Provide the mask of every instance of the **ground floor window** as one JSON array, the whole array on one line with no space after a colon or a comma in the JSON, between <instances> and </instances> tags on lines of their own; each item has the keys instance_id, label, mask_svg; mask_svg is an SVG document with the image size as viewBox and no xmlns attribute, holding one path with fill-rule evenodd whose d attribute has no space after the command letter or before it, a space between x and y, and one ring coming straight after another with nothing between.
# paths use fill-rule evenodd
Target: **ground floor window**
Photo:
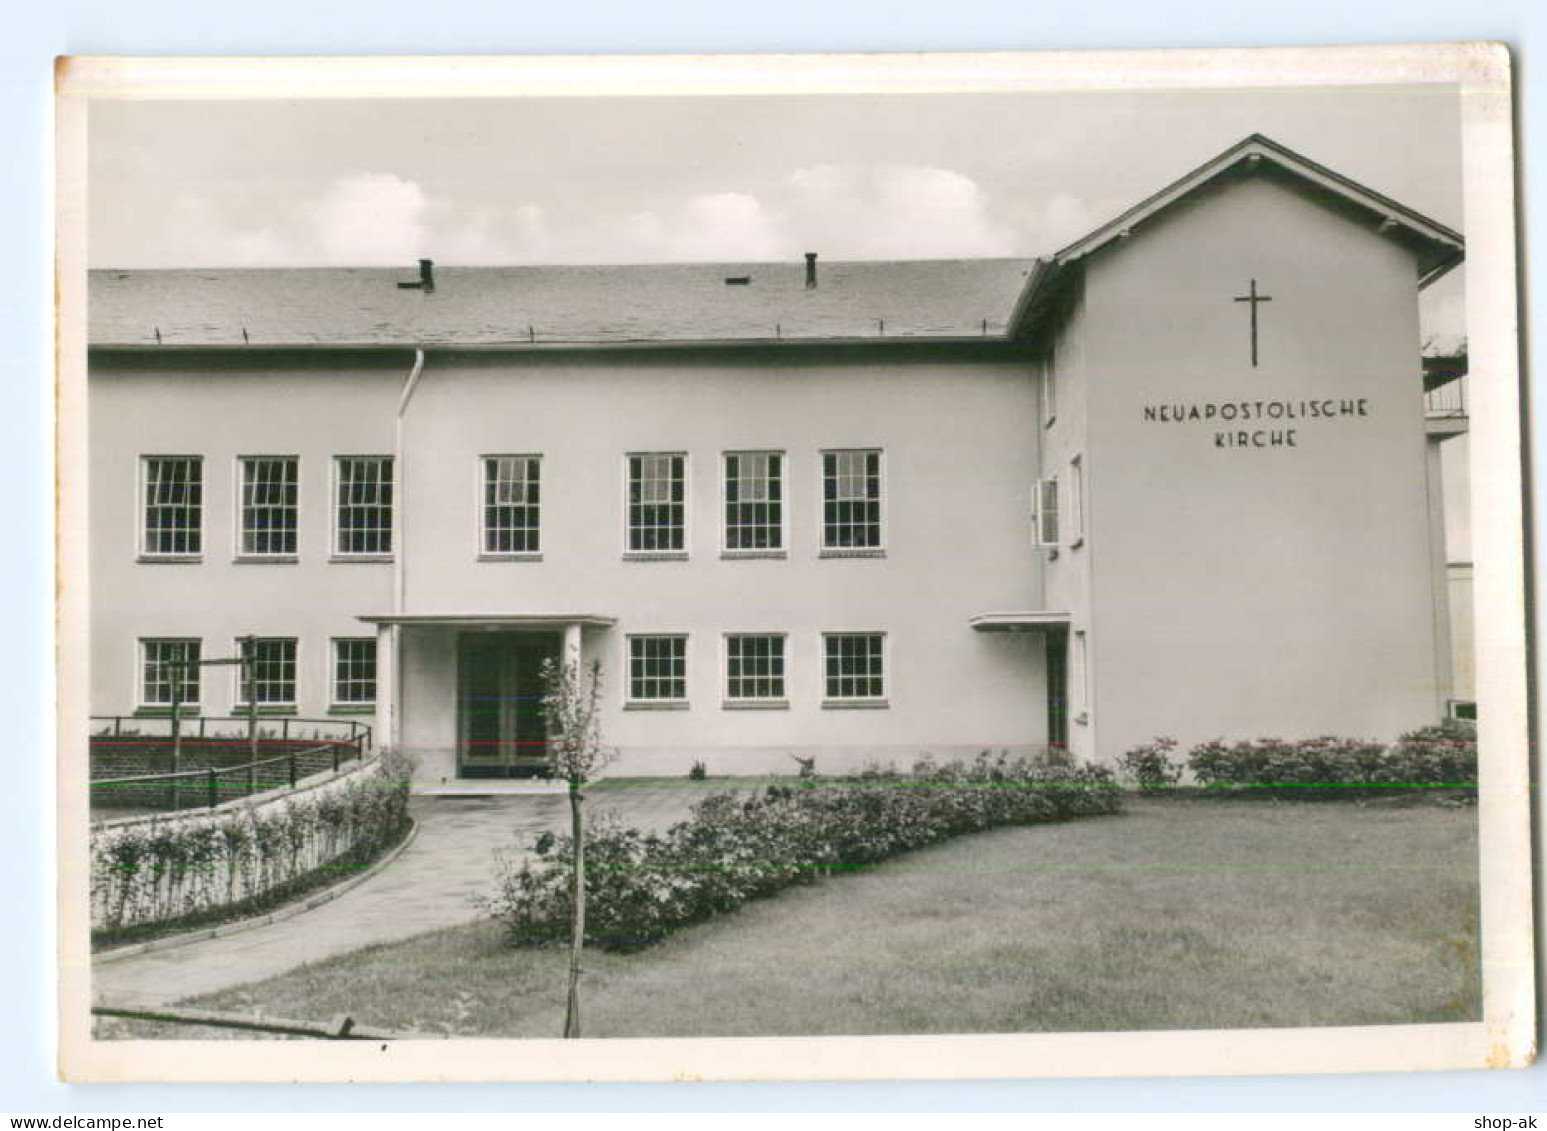
<instances>
[{"instance_id":1,"label":"ground floor window","mask_svg":"<svg viewBox=\"0 0 1547 1131\"><path fill-rule=\"evenodd\" d=\"M1085 631L1076 631L1073 635L1073 644L1072 669L1070 676L1074 699L1075 721L1083 723L1088 721L1089 701L1087 637Z\"/></svg>"},{"instance_id":2,"label":"ground floor window","mask_svg":"<svg viewBox=\"0 0 1547 1131\"><path fill-rule=\"evenodd\" d=\"M293 706L296 700L296 670L297 642L295 638L260 638L252 638L250 655L252 695L257 706ZM248 704L248 686L238 665L238 703L244 707ZM241 641L237 646L240 654Z\"/></svg>"},{"instance_id":3,"label":"ground floor window","mask_svg":"<svg viewBox=\"0 0 1547 1131\"><path fill-rule=\"evenodd\" d=\"M201 641L197 639L142 639L140 643L142 677L141 684L141 703L145 706L197 705L200 701L200 657Z\"/></svg>"},{"instance_id":4,"label":"ground floor window","mask_svg":"<svg viewBox=\"0 0 1547 1131\"><path fill-rule=\"evenodd\" d=\"M376 699L376 676L377 642L374 638L334 639L334 671L332 700L335 705L344 706L373 705Z\"/></svg>"},{"instance_id":5,"label":"ground floor window","mask_svg":"<svg viewBox=\"0 0 1547 1131\"><path fill-rule=\"evenodd\" d=\"M635 703L686 703L686 659L687 637L683 635L641 635L629 637L629 667L628 698Z\"/></svg>"},{"instance_id":6,"label":"ground floor window","mask_svg":"<svg viewBox=\"0 0 1547 1131\"><path fill-rule=\"evenodd\" d=\"M776 701L785 699L785 636L778 634L733 634L726 637L727 681L727 698L732 701Z\"/></svg>"},{"instance_id":7,"label":"ground floor window","mask_svg":"<svg viewBox=\"0 0 1547 1131\"><path fill-rule=\"evenodd\" d=\"M876 701L883 700L885 693L884 648L885 638L883 633L830 633L824 635L824 698L832 702Z\"/></svg>"}]
</instances>

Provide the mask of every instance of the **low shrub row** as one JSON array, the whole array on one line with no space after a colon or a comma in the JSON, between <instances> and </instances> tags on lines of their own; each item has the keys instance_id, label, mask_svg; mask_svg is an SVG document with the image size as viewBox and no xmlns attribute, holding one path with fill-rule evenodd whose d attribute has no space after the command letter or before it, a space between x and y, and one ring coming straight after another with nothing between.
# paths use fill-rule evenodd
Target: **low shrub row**
<instances>
[{"instance_id":1,"label":"low shrub row","mask_svg":"<svg viewBox=\"0 0 1547 1131\"><path fill-rule=\"evenodd\" d=\"M877 767L850 778L813 780L709 796L692 808L689 818L658 834L601 819L586 832L586 942L606 949L627 950L648 946L674 931L799 883L811 883L835 871L856 869L958 835L991 828L1115 812L1121 799L1110 770L1077 765L1065 757L1015 758L982 754L972 763L920 761L908 773ZM495 893L484 906L505 922L510 943L521 947L568 940L571 906L568 837L546 834L536 842L536 860L502 861Z\"/></svg>"},{"instance_id":2,"label":"low shrub row","mask_svg":"<svg viewBox=\"0 0 1547 1131\"><path fill-rule=\"evenodd\" d=\"M278 892L290 892L314 873L327 878L371 860L401 839L407 829L408 767L389 754L372 767L347 780L327 784L293 798L213 813L176 816L93 830L91 848L91 898L93 943L102 945L232 917L233 908L249 912Z\"/></svg>"},{"instance_id":3,"label":"low shrub row","mask_svg":"<svg viewBox=\"0 0 1547 1131\"><path fill-rule=\"evenodd\" d=\"M1475 725L1461 720L1447 720L1438 725L1411 731L1389 746L1373 741L1326 736L1296 741L1268 737L1230 743L1218 739L1194 746L1186 758L1186 768L1199 786L1209 790L1300 797L1355 796L1439 789L1476 791L1477 761ZM1179 783L1183 765L1173 757L1177 742L1163 737L1129 750L1122 758L1124 773L1144 792L1159 792Z\"/></svg>"}]
</instances>

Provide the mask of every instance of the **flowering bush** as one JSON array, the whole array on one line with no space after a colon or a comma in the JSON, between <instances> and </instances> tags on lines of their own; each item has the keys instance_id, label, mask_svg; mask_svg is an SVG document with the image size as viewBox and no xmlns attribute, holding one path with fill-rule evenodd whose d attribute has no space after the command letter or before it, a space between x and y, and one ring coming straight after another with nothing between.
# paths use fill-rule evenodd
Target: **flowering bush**
<instances>
[{"instance_id":1,"label":"flowering bush","mask_svg":"<svg viewBox=\"0 0 1547 1131\"><path fill-rule=\"evenodd\" d=\"M103 943L231 918L279 904L324 877L363 866L400 839L406 831L409 766L405 759L386 753L372 772L358 774L346 781L266 805L242 806L211 815L187 814L93 831L91 847L91 899L94 942Z\"/></svg>"},{"instance_id":2,"label":"flowering bush","mask_svg":"<svg viewBox=\"0 0 1547 1131\"><path fill-rule=\"evenodd\" d=\"M1404 735L1390 748L1376 742L1326 736L1296 742L1266 737L1229 744L1219 740L1201 743L1188 754L1188 766L1197 781L1206 787L1239 791L1254 790L1300 796L1348 796L1405 789L1460 788L1475 790L1477 767L1475 727L1460 720L1448 720L1438 726L1423 728Z\"/></svg>"},{"instance_id":3,"label":"flowering bush","mask_svg":"<svg viewBox=\"0 0 1547 1131\"><path fill-rule=\"evenodd\" d=\"M601 818L587 831L586 944L625 950L648 946L674 931L798 883L811 883L835 871L857 869L954 836L995 827L1115 812L1120 798L1110 770L1077 765L1063 755L1034 759L984 754L971 763L920 761L907 773L876 767L850 778L819 780L709 796L692 808L690 817L662 833L645 832ZM535 845L536 859L502 861L495 894L484 903L487 910L505 921L510 943L520 946L560 943L568 938L570 903L567 838L546 833Z\"/></svg>"},{"instance_id":4,"label":"flowering bush","mask_svg":"<svg viewBox=\"0 0 1547 1131\"><path fill-rule=\"evenodd\" d=\"M1121 759L1121 764L1125 774L1137 784L1141 793L1150 794L1161 792L1176 784L1182 776L1183 766L1174 762L1170 756L1177 746L1176 740L1168 737L1158 737L1150 743L1138 746L1124 753Z\"/></svg>"}]
</instances>

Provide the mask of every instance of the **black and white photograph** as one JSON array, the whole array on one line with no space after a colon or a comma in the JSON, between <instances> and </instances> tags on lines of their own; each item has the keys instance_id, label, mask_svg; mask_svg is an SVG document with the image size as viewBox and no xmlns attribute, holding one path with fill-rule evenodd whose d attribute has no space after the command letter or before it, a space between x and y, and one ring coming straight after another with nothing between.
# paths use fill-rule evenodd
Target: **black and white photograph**
<instances>
[{"instance_id":1,"label":"black and white photograph","mask_svg":"<svg viewBox=\"0 0 1547 1131\"><path fill-rule=\"evenodd\" d=\"M84 1080L868 1078L1504 1068L1534 1057L1521 481L1509 56L1496 46L1395 49L890 57L300 61L66 59L60 67L60 1029L66 1075Z\"/></svg>"}]
</instances>

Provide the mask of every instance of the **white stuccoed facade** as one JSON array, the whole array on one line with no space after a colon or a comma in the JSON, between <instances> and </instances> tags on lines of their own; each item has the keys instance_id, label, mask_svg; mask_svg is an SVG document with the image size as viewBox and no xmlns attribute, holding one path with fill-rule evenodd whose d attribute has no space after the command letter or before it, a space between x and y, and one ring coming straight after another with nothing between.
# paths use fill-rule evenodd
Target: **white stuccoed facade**
<instances>
[{"instance_id":1,"label":"white stuccoed facade","mask_svg":"<svg viewBox=\"0 0 1547 1131\"><path fill-rule=\"evenodd\" d=\"M334 702L334 639L377 638L376 736L416 753L426 784L500 772L500 749L532 753L533 667L542 654L601 661L604 735L622 754L612 774L793 772L798 754L822 771L1065 742L1078 755L1107 761L1158 734L1183 740L1332 733L1383 738L1442 717L1454 690L1437 436L1424 415L1417 289L1461 258L1460 237L1261 139L1251 139L1060 256L999 273L1001 306L932 319L927 295L894 312L857 289L919 265L823 265L813 291L788 267L752 267L748 285L702 274L706 318L742 294L783 320L749 331L542 340L514 296L505 340L382 334L374 340L233 339L231 326L125 341L126 301L153 323L158 303L199 304L201 272L147 284L98 272L111 329L93 329L91 392L92 711L107 716L142 709L140 640L196 637L206 657L231 653L243 633L297 640L293 711L304 719L363 708ZM143 456L203 457L202 551L193 562L139 561ZM239 457L276 454L299 458L298 551L293 560L250 562L237 555ZM348 454L394 457L394 554L381 561L339 561L334 551L334 459ZM862 555L823 553L823 452L856 449L881 452L881 545ZM782 454L782 552L747 558L725 554L725 453ZM646 561L627 552L628 454L684 455L684 553ZM481 551L485 457L541 456L540 554L497 559ZM782 635L785 693L774 702L738 703L728 692L727 634ZM829 695L823 633L881 634L882 693L858 703ZM633 695L629 638L685 636L684 697L664 705ZM398 310L423 323L481 284L471 269L441 272L433 295L381 284L384 327ZM1057 544L1037 546L1032 500L1038 479L1058 476ZM231 668L205 671L200 710L230 715L239 693ZM803 337L797 327L820 303L833 320ZM1249 311L1253 282L1259 297L1254 366ZM657 268L616 268L630 281Z\"/></svg>"}]
</instances>

